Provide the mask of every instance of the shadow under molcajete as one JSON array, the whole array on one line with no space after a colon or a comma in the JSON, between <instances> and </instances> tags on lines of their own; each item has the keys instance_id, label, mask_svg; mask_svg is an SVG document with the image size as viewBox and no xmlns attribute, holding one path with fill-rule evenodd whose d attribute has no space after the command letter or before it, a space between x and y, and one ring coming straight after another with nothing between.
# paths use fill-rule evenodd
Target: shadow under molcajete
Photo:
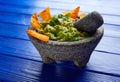
<instances>
[{"instance_id":1,"label":"shadow under molcajete","mask_svg":"<svg viewBox=\"0 0 120 82\"><path fill-rule=\"evenodd\" d=\"M39 81L42 82L76 82L83 81L87 81L86 72L85 74L86 71L82 69L85 69L85 66L84 68L76 67L75 64L74 66L72 62L63 62L65 63L61 63L57 64L56 63L52 64L43 64L42 66L41 73Z\"/></svg>"}]
</instances>

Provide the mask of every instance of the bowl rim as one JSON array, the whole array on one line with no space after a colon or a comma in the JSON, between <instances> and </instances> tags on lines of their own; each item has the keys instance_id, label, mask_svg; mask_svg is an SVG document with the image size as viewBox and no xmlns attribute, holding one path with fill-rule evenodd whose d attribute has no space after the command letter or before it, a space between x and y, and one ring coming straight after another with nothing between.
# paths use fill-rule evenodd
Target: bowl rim
<instances>
[{"instance_id":1,"label":"bowl rim","mask_svg":"<svg viewBox=\"0 0 120 82\"><path fill-rule=\"evenodd\" d=\"M102 37L104 33L104 29L103 26L100 26L97 30L92 36L85 38L81 40L75 41L68 41L62 42L50 40L48 42L44 42L36 39L37 38L33 38L35 39L39 42L45 44L46 44L49 45L47 44L52 45L60 45L58 46L62 45L66 46L65 45L69 46L72 45L77 45L90 42L98 38L101 38ZM27 28L32 30L34 29L30 26ZM29 36L29 35L28 34L28 36Z\"/></svg>"}]
</instances>

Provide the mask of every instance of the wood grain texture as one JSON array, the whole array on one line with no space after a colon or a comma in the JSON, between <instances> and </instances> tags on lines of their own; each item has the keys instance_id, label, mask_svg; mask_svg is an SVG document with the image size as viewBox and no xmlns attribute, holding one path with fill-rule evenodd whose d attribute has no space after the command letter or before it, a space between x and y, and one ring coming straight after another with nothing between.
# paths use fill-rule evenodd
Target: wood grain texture
<instances>
[{"instance_id":1,"label":"wood grain texture","mask_svg":"<svg viewBox=\"0 0 120 82\"><path fill-rule=\"evenodd\" d=\"M120 4L119 0L113 1L115 0L106 1L108 0L91 0L93 1L85 0L68 0L70 1L64 0L9 0L0 0L0 81L3 82L25 81L46 82L91 82L91 81L95 82L99 81L100 82L104 81L105 82L119 82L120 80L120 49L120 8L119 4ZM71 62L70 61L66 62L58 62L51 64L48 65L43 63L40 56L38 52L30 41L26 33L27 32L25 32L29 25L30 17L34 12L38 12L44 9L49 6L51 9L51 13L54 14L73 9L79 5L81 8L79 13L83 12L88 13L89 13L95 10L99 12L100 12L104 19L104 35L101 41L92 54L91 58L86 67L82 68L77 67Z\"/></svg>"}]
</instances>

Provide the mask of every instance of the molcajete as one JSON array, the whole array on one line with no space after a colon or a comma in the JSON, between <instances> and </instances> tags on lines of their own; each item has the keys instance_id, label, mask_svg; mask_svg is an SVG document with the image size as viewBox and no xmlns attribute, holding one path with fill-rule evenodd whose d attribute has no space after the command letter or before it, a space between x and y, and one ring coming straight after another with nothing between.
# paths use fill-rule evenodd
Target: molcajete
<instances>
[{"instance_id":1,"label":"molcajete","mask_svg":"<svg viewBox=\"0 0 120 82\"><path fill-rule=\"evenodd\" d=\"M82 67L86 65L89 60L92 53L97 45L100 41L102 37L104 32L104 28L102 26L100 27L99 27L95 33L93 35L82 40L70 42L61 42L49 40L48 42L43 42L39 40L28 35L30 39L36 48L39 52L44 63L51 63L55 61L73 61L75 65L80 66L78 67ZM27 28L30 29L32 29L32 27Z\"/></svg>"}]
</instances>

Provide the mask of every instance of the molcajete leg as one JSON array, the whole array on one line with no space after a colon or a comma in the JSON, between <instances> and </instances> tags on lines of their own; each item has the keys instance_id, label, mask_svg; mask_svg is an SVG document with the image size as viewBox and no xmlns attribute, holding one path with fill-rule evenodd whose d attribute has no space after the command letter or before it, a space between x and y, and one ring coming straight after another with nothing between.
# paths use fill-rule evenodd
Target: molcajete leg
<instances>
[{"instance_id":1,"label":"molcajete leg","mask_svg":"<svg viewBox=\"0 0 120 82\"><path fill-rule=\"evenodd\" d=\"M47 64L55 62L54 61L54 60L50 58L44 53L45 54L41 53L40 54L43 62Z\"/></svg>"},{"instance_id":2,"label":"molcajete leg","mask_svg":"<svg viewBox=\"0 0 120 82\"><path fill-rule=\"evenodd\" d=\"M74 60L74 64L77 66L82 67L86 66L87 62L88 63L90 56L90 55L85 56L84 54L83 56L79 57Z\"/></svg>"},{"instance_id":3,"label":"molcajete leg","mask_svg":"<svg viewBox=\"0 0 120 82\"><path fill-rule=\"evenodd\" d=\"M86 65L88 61L89 60L85 60L83 61L74 61L74 64L79 67L83 67L86 66Z\"/></svg>"}]
</instances>

